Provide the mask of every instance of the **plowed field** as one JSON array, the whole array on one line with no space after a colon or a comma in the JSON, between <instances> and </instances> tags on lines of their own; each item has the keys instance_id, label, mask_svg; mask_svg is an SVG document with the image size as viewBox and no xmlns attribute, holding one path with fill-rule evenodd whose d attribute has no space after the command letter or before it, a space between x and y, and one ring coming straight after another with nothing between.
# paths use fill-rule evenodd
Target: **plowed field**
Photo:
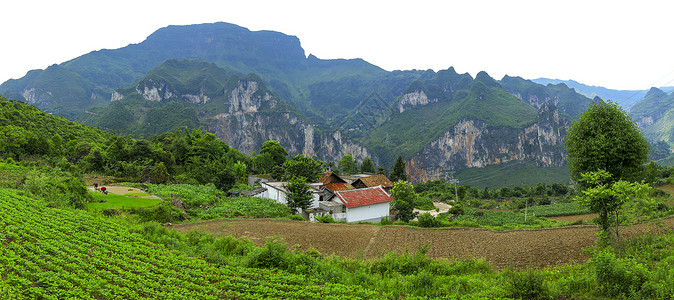
<instances>
[{"instance_id":1,"label":"plowed field","mask_svg":"<svg viewBox=\"0 0 674 300\"><path fill-rule=\"evenodd\" d=\"M391 252L403 253L406 249L413 253L422 245L429 244L428 256L436 258L483 258L489 261L497 268L508 267L523 268L527 266L540 267L567 263L571 261L584 262L590 257L583 253L583 248L592 246L596 239L597 226L578 226L533 230L495 231L483 229L427 229L403 226L352 225L342 224L327 224L304 222L280 219L224 219L177 225L173 227L182 232L198 229L212 233L219 237L230 235L251 240L258 245L264 245L265 239L277 236L293 247L298 244L301 249L314 248L324 254L333 254L344 257L361 258L372 258ZM662 229L652 223L644 223L622 228L621 234L627 238L648 232L656 232ZM664 222L666 228L674 228L674 218L666 218Z\"/></svg>"}]
</instances>

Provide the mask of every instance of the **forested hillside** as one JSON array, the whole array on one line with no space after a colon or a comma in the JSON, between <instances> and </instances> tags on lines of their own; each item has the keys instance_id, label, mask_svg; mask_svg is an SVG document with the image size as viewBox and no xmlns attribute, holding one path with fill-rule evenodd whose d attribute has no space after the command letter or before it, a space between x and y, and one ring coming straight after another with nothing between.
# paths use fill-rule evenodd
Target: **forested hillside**
<instances>
[{"instance_id":1,"label":"forested hillside","mask_svg":"<svg viewBox=\"0 0 674 300\"><path fill-rule=\"evenodd\" d=\"M142 42L118 49L95 51L61 64L30 72L23 78L2 83L0 90L5 96L30 103L45 111L100 128L137 137L149 137L171 131L181 126L192 129L202 126L229 145L250 156L267 140L278 140L292 155L302 154L326 161L337 161L345 155L352 155L359 163L368 156L389 171L398 155L408 162L418 159L424 149L429 150L468 123L480 122L481 137L487 130L500 131L507 136L484 138L478 148L466 143L466 153L445 156L435 165L444 165L445 169L428 169L425 164L417 164L415 179L436 178L442 173L512 161L535 164L540 167L558 166L565 161L545 158L526 147L520 147L518 155L486 153L476 149L491 148L510 140L522 130L529 131L546 126L537 124L539 112L546 100L554 105L545 110L559 113L558 124L578 115L590 100L563 85L545 86L508 76L499 81L482 72L473 77L468 74L458 74L453 68L437 71L430 70L386 71L360 59L323 60L312 55L306 56L297 37L270 31L252 31L232 24L217 23L183 26L171 26L158 30ZM550 138L538 139L539 149L550 148L563 151L563 136L559 131L551 144ZM472 161L484 161L476 166Z\"/></svg>"}]
</instances>

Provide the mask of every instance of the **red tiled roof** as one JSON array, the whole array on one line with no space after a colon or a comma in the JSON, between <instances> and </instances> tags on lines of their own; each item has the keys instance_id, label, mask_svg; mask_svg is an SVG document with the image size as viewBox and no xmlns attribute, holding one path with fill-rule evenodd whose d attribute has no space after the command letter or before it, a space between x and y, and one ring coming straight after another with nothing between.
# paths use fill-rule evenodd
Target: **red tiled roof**
<instances>
[{"instance_id":1,"label":"red tiled roof","mask_svg":"<svg viewBox=\"0 0 674 300\"><path fill-rule=\"evenodd\" d=\"M379 186L371 188L357 189L345 191L339 191L335 193L337 197L347 208L351 208L358 207L380 203L393 201L394 199Z\"/></svg>"},{"instance_id":2,"label":"red tiled roof","mask_svg":"<svg viewBox=\"0 0 674 300\"><path fill-rule=\"evenodd\" d=\"M349 190L353 190L354 188L351 184L345 183L328 183L330 184L325 184L325 187L331 191L333 192L340 191Z\"/></svg>"}]
</instances>

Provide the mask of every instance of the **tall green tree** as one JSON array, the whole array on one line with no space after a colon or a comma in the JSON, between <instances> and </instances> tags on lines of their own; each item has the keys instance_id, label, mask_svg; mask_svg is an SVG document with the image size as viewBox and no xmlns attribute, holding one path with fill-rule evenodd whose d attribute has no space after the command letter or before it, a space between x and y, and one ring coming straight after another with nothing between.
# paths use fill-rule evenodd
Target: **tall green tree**
<instances>
[{"instance_id":1,"label":"tall green tree","mask_svg":"<svg viewBox=\"0 0 674 300\"><path fill-rule=\"evenodd\" d=\"M288 155L287 151L276 141L272 140L267 140L269 141L264 142L259 153L261 155L269 155L269 156L273 162L274 166L282 166L286 160ZM270 169L266 171L271 171Z\"/></svg>"},{"instance_id":2,"label":"tall green tree","mask_svg":"<svg viewBox=\"0 0 674 300\"><path fill-rule=\"evenodd\" d=\"M361 164L360 171L362 173L375 173L375 167L373 162L371 158L370 157L366 157Z\"/></svg>"},{"instance_id":3,"label":"tall green tree","mask_svg":"<svg viewBox=\"0 0 674 300\"><path fill-rule=\"evenodd\" d=\"M642 166L647 160L649 152L649 146L638 126L634 123L626 112L615 103L610 101L604 102L599 100L591 103L586 111L572 123L567 133L566 147L571 177L575 181L582 180L581 173L604 170L613 175L611 180L634 180L641 174Z\"/></svg>"},{"instance_id":4,"label":"tall green tree","mask_svg":"<svg viewBox=\"0 0 674 300\"><path fill-rule=\"evenodd\" d=\"M356 164L353 158L353 156L349 155L344 155L342 159L338 163L340 171L344 174L354 174L358 172L358 169Z\"/></svg>"},{"instance_id":5,"label":"tall green tree","mask_svg":"<svg viewBox=\"0 0 674 300\"><path fill-rule=\"evenodd\" d=\"M298 154L291 159L285 162L283 166L285 170L285 178L288 179L296 177L303 177L309 182L316 182L318 178L318 175L324 171L323 163L301 154Z\"/></svg>"},{"instance_id":6,"label":"tall green tree","mask_svg":"<svg viewBox=\"0 0 674 300\"><path fill-rule=\"evenodd\" d=\"M414 207L414 204L417 199L418 195L415 193L413 185L406 181L396 181L391 191L391 195L394 200L392 204L394 209L398 211L396 217L400 220L404 222L408 222L415 218L418 214L413 211Z\"/></svg>"},{"instance_id":7,"label":"tall green tree","mask_svg":"<svg viewBox=\"0 0 674 300\"><path fill-rule=\"evenodd\" d=\"M290 209L295 213L296 213L298 209L306 210L310 207L312 203L312 199L313 195L305 177L300 176L296 176L289 180L285 187L288 190L289 194L287 198L287 204Z\"/></svg>"},{"instance_id":8,"label":"tall green tree","mask_svg":"<svg viewBox=\"0 0 674 300\"><path fill-rule=\"evenodd\" d=\"M401 155L397 159L392 171L389 175L389 179L393 182L395 182L399 180L406 181L408 177L407 176L405 163Z\"/></svg>"}]
</instances>

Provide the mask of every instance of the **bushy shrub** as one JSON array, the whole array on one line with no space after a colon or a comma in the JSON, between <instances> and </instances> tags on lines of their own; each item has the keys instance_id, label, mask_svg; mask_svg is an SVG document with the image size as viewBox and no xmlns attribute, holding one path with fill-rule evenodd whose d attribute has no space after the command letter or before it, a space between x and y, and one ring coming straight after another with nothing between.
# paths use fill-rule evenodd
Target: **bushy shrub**
<instances>
[{"instance_id":1,"label":"bushy shrub","mask_svg":"<svg viewBox=\"0 0 674 300\"><path fill-rule=\"evenodd\" d=\"M306 219L300 215L294 214L290 215L287 218L291 220L300 221L306 221Z\"/></svg>"},{"instance_id":2,"label":"bushy shrub","mask_svg":"<svg viewBox=\"0 0 674 300\"><path fill-rule=\"evenodd\" d=\"M418 220L419 226L427 228L438 227L440 227L441 223L441 221L437 218L427 212L418 216Z\"/></svg>"},{"instance_id":3,"label":"bushy shrub","mask_svg":"<svg viewBox=\"0 0 674 300\"><path fill-rule=\"evenodd\" d=\"M448 213L456 215L460 215L464 213L463 205L459 203L455 203L448 211Z\"/></svg>"},{"instance_id":4,"label":"bushy shrub","mask_svg":"<svg viewBox=\"0 0 674 300\"><path fill-rule=\"evenodd\" d=\"M333 217L329 214L324 214L315 217L316 221L320 223L335 223L335 221Z\"/></svg>"},{"instance_id":5,"label":"bushy shrub","mask_svg":"<svg viewBox=\"0 0 674 300\"><path fill-rule=\"evenodd\" d=\"M414 200L414 208L416 208L422 210L431 210L435 209L435 207L433 203L433 201L430 197L420 196Z\"/></svg>"},{"instance_id":6,"label":"bushy shrub","mask_svg":"<svg viewBox=\"0 0 674 300\"><path fill-rule=\"evenodd\" d=\"M249 267L267 269L287 269L289 261L287 251L288 249L286 244L273 237L272 239L268 240L264 248L259 248L250 253L246 258L246 266Z\"/></svg>"},{"instance_id":7,"label":"bushy shrub","mask_svg":"<svg viewBox=\"0 0 674 300\"><path fill-rule=\"evenodd\" d=\"M648 280L648 271L644 266L629 258L621 259L616 258L615 254L607 250L601 250L595 253L591 261L595 269L595 273L596 279L601 288L601 292L607 296L612 297L628 297L632 296L641 289L642 285Z\"/></svg>"},{"instance_id":8,"label":"bushy shrub","mask_svg":"<svg viewBox=\"0 0 674 300\"><path fill-rule=\"evenodd\" d=\"M370 268L370 272L383 275L389 275L397 273L404 275L415 274L427 268L433 261L426 254L428 250L428 245L424 245L419 251L412 254L408 253L407 251L403 254L390 253L378 260L371 262Z\"/></svg>"},{"instance_id":9,"label":"bushy shrub","mask_svg":"<svg viewBox=\"0 0 674 300\"><path fill-rule=\"evenodd\" d=\"M390 217L386 216L385 217L381 217L380 222L379 224L382 225L389 225L393 224L393 222Z\"/></svg>"},{"instance_id":10,"label":"bushy shrub","mask_svg":"<svg viewBox=\"0 0 674 300\"><path fill-rule=\"evenodd\" d=\"M549 291L545 283L545 278L544 274L533 269L529 268L527 270L520 272L509 271L504 274L504 276L507 280L506 288L508 292L508 297L523 299L544 299L549 298Z\"/></svg>"},{"instance_id":11,"label":"bushy shrub","mask_svg":"<svg viewBox=\"0 0 674 300\"><path fill-rule=\"evenodd\" d=\"M159 205L154 207L144 208L140 208L132 209L131 212L133 214L137 214L143 222L153 221L161 223L175 222L176 221L184 220L184 216L182 212L168 202L164 202Z\"/></svg>"}]
</instances>

